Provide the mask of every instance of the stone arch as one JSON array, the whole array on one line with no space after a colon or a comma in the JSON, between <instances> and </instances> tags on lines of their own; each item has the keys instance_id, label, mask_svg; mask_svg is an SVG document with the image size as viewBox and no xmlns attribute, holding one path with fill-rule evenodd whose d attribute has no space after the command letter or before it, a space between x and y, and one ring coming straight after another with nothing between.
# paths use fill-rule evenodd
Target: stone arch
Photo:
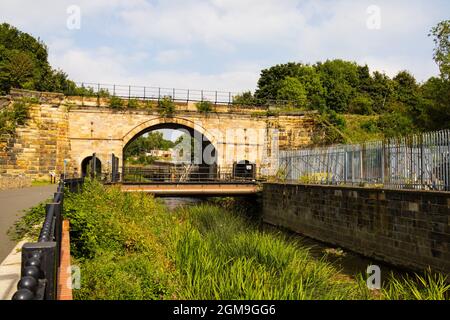
<instances>
[{"instance_id":1,"label":"stone arch","mask_svg":"<svg viewBox=\"0 0 450 320\"><path fill-rule=\"evenodd\" d=\"M128 132L122 137L123 147L124 147L137 136L138 136L151 128L160 125L168 124L169 125L177 125L188 127L192 129L197 131L206 137L212 145L216 146L217 140L215 136L209 132L204 127L197 123L193 121L182 118L177 117L167 118L158 117L153 119L147 120L136 126Z\"/></svg>"},{"instance_id":2,"label":"stone arch","mask_svg":"<svg viewBox=\"0 0 450 320\"><path fill-rule=\"evenodd\" d=\"M81 175L82 177L86 176L86 175L88 171L88 167L93 159L93 157L92 155L83 159L80 164L81 171ZM102 172L102 163L100 159L96 157L96 174L101 174Z\"/></svg>"},{"instance_id":3,"label":"stone arch","mask_svg":"<svg viewBox=\"0 0 450 320\"><path fill-rule=\"evenodd\" d=\"M125 134L122 139L122 149L125 150L129 143L130 143L136 138L147 132L159 129L169 128L170 129L187 129L192 133L196 131L202 135L207 140L202 142L203 146L202 147L203 152L211 152L212 157L206 156L207 157L202 157L203 165L208 165L209 168L217 167L219 160L220 162L219 151L217 144L218 139L201 125L200 122L196 122L182 118L176 117L166 118L158 117L160 118L155 118L145 121L138 125Z\"/></svg>"}]
</instances>

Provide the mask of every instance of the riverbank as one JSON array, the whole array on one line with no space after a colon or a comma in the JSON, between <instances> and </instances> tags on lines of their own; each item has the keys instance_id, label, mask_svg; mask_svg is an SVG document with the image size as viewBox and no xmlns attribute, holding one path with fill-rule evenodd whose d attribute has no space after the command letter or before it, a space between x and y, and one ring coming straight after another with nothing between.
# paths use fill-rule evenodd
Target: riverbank
<instances>
[{"instance_id":1,"label":"riverbank","mask_svg":"<svg viewBox=\"0 0 450 320\"><path fill-rule=\"evenodd\" d=\"M362 275L352 277L342 273L330 263L311 254L311 248L278 230L266 230L238 210L233 211L222 205L202 203L170 210L159 200L145 194L123 193L117 188L103 186L97 183L87 182L82 194L72 194L65 198L66 217L71 221L71 243L72 263L81 267L81 289L73 291L75 299L294 299L429 299L445 298L443 291L448 291L441 278L423 278L425 287L416 281L399 278L387 284L382 290L375 292L368 290Z\"/></svg>"}]
</instances>

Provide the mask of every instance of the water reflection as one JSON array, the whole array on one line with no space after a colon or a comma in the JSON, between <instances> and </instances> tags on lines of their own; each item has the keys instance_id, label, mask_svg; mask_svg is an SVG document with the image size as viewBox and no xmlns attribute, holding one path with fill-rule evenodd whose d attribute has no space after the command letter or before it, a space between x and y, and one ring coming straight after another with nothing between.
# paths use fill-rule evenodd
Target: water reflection
<instances>
[{"instance_id":1,"label":"water reflection","mask_svg":"<svg viewBox=\"0 0 450 320\"><path fill-rule=\"evenodd\" d=\"M381 271L381 278L382 282L388 281L392 272L396 278L408 274L412 275L412 272L406 270L356 253L345 249L341 248L310 238L301 235L285 229L282 229L283 233L289 236L292 240L297 241L300 245L309 248L310 255L318 259L323 259L329 262L339 270L343 274L350 277L360 274L362 274L364 278L367 277L366 270L369 265L376 265L380 267ZM273 232L279 232L280 229L271 225L264 224L263 229L272 231Z\"/></svg>"},{"instance_id":2,"label":"water reflection","mask_svg":"<svg viewBox=\"0 0 450 320\"><path fill-rule=\"evenodd\" d=\"M170 197L166 197L164 198L160 198L163 203L171 210L173 210L179 207L184 206L190 206L199 204L205 201L204 199L194 198L190 198Z\"/></svg>"}]
</instances>

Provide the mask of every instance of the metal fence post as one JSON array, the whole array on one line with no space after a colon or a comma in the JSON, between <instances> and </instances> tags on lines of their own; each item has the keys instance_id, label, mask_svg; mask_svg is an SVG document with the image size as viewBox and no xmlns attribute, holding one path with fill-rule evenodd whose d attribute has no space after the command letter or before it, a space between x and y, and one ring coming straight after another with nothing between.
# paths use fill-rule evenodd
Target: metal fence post
<instances>
[{"instance_id":1,"label":"metal fence post","mask_svg":"<svg viewBox=\"0 0 450 320\"><path fill-rule=\"evenodd\" d=\"M38 268L40 272L34 298L32 299L41 300L43 299L48 300L56 300L57 292L57 272L58 268L56 259L57 243L53 241L47 242L27 243L22 246L22 266L21 275L25 276L26 267L34 266ZM18 288L21 289L20 282Z\"/></svg>"}]
</instances>

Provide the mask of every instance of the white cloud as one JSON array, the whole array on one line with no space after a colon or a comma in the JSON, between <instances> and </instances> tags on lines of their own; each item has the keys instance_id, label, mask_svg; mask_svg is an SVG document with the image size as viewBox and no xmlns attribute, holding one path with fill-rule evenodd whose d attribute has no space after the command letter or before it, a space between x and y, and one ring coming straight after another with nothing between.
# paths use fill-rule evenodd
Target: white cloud
<instances>
[{"instance_id":1,"label":"white cloud","mask_svg":"<svg viewBox=\"0 0 450 320\"><path fill-rule=\"evenodd\" d=\"M148 4L142 7L122 11L120 15L128 29L128 31L138 39L151 39L178 44L205 44L211 47L234 47L240 43L259 43L268 39L280 39L292 38L297 25L301 25L302 17L295 9L295 1L258 1L254 0L244 1L189 1L158 2L156 5Z\"/></svg>"},{"instance_id":2,"label":"white cloud","mask_svg":"<svg viewBox=\"0 0 450 320\"><path fill-rule=\"evenodd\" d=\"M171 49L172 50L168 50L160 51L155 58L155 60L159 63L164 64L175 63L180 61L181 59L186 58L191 56L191 51L189 50L182 50L184 49L179 50Z\"/></svg>"},{"instance_id":3,"label":"white cloud","mask_svg":"<svg viewBox=\"0 0 450 320\"><path fill-rule=\"evenodd\" d=\"M361 1L339 0L334 1L298 0L182 0L160 1L130 0L63 0L55 1L1 0L0 5L0 19L11 23L23 30L45 39L49 47L51 63L69 73L70 77L82 81L90 81L129 83L231 90L251 89L255 87L261 67L289 61L300 61L312 63L327 59L341 58L368 64L372 70L380 70L392 75L403 69L409 69L421 81L438 72L432 60L432 41L426 36L430 28L438 21L444 19L449 6L443 2L436 4L423 0L408 1L366 0ZM80 6L82 15L82 28L75 33L66 29L67 7L73 4ZM378 5L381 10L381 30L368 30L366 26L368 5ZM173 70L174 64L183 66L182 71ZM203 66L213 66L214 72Z\"/></svg>"},{"instance_id":4,"label":"white cloud","mask_svg":"<svg viewBox=\"0 0 450 320\"><path fill-rule=\"evenodd\" d=\"M246 69L236 68L213 74L204 74L196 72L152 71L147 71L136 73L130 73L128 67L131 63L135 65L143 64L148 55L137 53L131 56L116 53L115 51L107 47L102 47L91 51L74 48L58 54L51 55L50 58L53 65L62 69L69 74L69 77L79 82L89 82L111 84L123 84L149 86L157 86L169 88L173 87L177 88L215 90L220 90L238 92L245 90L254 90L259 74L257 69Z\"/></svg>"}]
</instances>

